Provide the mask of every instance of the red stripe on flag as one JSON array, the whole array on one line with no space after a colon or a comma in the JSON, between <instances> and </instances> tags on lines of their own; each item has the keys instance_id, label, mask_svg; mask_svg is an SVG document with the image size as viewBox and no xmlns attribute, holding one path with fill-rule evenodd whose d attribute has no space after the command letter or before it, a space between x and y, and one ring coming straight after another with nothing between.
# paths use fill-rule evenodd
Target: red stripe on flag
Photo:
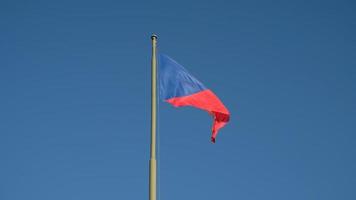
<instances>
[{"instance_id":1,"label":"red stripe on flag","mask_svg":"<svg viewBox=\"0 0 356 200\"><path fill-rule=\"evenodd\" d=\"M188 96L177 97L166 100L169 103L176 107L186 106L190 106L198 108L206 111L212 115L214 120L212 128L212 134L211 139L214 144L219 129L226 125L226 124L230 119L230 113L220 100L211 90L207 89L193 94Z\"/></svg>"}]
</instances>

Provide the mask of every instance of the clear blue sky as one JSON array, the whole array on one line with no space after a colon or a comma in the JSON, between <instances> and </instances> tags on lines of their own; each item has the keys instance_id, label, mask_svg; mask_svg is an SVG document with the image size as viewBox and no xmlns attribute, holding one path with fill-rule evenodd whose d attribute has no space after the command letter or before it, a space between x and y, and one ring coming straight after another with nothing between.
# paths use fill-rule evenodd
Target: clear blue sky
<instances>
[{"instance_id":1,"label":"clear blue sky","mask_svg":"<svg viewBox=\"0 0 356 200\"><path fill-rule=\"evenodd\" d=\"M356 4L352 1L202 1L83 1L2 1L0 6L0 200L95 200L148 199L148 182L150 91L150 35L154 32L159 35L159 50L177 60L221 98L232 114L231 123L221 130L215 145L210 143L211 118L205 112L191 108L176 109L167 104L160 104L159 130L160 134L160 196L162 200L200 199L253 200L268 199L272 200L333 199L356 200L356 52Z\"/></svg>"}]
</instances>

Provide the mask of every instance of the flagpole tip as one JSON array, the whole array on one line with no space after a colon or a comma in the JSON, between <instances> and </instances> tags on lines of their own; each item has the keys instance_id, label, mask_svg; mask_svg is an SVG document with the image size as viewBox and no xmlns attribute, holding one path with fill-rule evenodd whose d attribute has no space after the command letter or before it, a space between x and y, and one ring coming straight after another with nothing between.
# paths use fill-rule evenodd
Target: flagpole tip
<instances>
[{"instance_id":1,"label":"flagpole tip","mask_svg":"<svg viewBox=\"0 0 356 200\"><path fill-rule=\"evenodd\" d=\"M152 41L153 40L158 38L156 34L152 34L151 37Z\"/></svg>"}]
</instances>

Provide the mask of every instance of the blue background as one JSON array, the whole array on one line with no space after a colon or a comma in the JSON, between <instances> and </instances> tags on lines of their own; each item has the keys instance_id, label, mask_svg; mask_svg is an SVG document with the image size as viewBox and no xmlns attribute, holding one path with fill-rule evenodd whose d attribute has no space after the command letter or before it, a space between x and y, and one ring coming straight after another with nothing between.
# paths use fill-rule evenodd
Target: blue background
<instances>
[{"instance_id":1,"label":"blue background","mask_svg":"<svg viewBox=\"0 0 356 200\"><path fill-rule=\"evenodd\" d=\"M173 200L188 199L300 200L305 199L356 199L356 103L356 18L354 1L187 1L7 1L1 0L0 6L0 200L9 200L148 199L148 181L150 94L150 35L154 32L159 35L159 50L174 58L220 97L232 113L231 123L222 129L215 145L210 143L211 118L205 112L191 108L176 109L167 104L160 104L159 132L160 182L159 186L160 198Z\"/></svg>"}]
</instances>

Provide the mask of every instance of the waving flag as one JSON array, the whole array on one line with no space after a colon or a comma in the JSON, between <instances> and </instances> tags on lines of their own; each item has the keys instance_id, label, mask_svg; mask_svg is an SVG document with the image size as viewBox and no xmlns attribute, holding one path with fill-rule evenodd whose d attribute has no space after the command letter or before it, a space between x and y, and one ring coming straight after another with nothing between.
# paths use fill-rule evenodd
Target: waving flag
<instances>
[{"instance_id":1,"label":"waving flag","mask_svg":"<svg viewBox=\"0 0 356 200\"><path fill-rule=\"evenodd\" d=\"M212 132L211 141L215 144L215 139L219 129L223 127L229 121L230 115L229 111L227 109L215 94L194 77L182 66L168 56L159 53L158 63L158 67L159 93L161 99L171 104L176 107L186 106L190 106L198 108L206 111L212 115L214 120L212 128Z\"/></svg>"}]
</instances>

